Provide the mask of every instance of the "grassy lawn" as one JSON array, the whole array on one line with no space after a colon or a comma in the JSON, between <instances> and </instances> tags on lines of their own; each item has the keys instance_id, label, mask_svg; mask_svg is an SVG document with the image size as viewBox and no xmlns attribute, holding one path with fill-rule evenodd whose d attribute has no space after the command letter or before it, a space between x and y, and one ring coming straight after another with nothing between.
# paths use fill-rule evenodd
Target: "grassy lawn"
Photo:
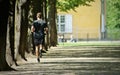
<instances>
[{"instance_id":1,"label":"grassy lawn","mask_svg":"<svg viewBox=\"0 0 120 75\"><path fill-rule=\"evenodd\" d=\"M63 42L59 43L58 47L59 46L120 46L120 41L83 41L81 42Z\"/></svg>"}]
</instances>

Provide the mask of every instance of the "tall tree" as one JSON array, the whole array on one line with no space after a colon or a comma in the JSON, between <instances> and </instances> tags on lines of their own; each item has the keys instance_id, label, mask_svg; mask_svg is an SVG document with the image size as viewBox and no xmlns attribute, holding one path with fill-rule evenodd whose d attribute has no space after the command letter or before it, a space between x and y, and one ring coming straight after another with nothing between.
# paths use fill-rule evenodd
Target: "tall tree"
<instances>
[{"instance_id":1,"label":"tall tree","mask_svg":"<svg viewBox=\"0 0 120 75\"><path fill-rule=\"evenodd\" d=\"M27 23L25 22L28 22L26 18L26 13L25 8L22 7L26 7L23 5L27 4L26 5L28 4L26 2L29 0L16 0L15 7L15 28L14 26L15 30L15 42L14 40L15 44L15 60L17 60L17 56L20 55L21 55L22 58L26 60L25 55L25 51L26 47L25 49L26 45L26 40L27 36L25 35L27 35L26 30L22 30L27 28L24 27L27 27ZM22 45L24 42L24 46ZM24 23L26 24L23 24ZM23 35L25 36L22 36Z\"/></svg>"},{"instance_id":2,"label":"tall tree","mask_svg":"<svg viewBox=\"0 0 120 75\"><path fill-rule=\"evenodd\" d=\"M0 10L2 10L0 13L0 71L8 70L12 70L12 68L10 68L6 61L6 39L7 31L7 27L9 12L9 0L0 0ZM5 10L3 10L4 7Z\"/></svg>"},{"instance_id":3,"label":"tall tree","mask_svg":"<svg viewBox=\"0 0 120 75\"><path fill-rule=\"evenodd\" d=\"M43 0L43 4L42 9L43 7L43 11L44 15L43 13L44 20L47 22L45 23L48 23L47 16L47 2L48 4L47 0ZM44 40L45 39L44 44L44 48L47 52L48 49L49 43L49 35L47 31L45 36Z\"/></svg>"},{"instance_id":4,"label":"tall tree","mask_svg":"<svg viewBox=\"0 0 120 75\"><path fill-rule=\"evenodd\" d=\"M56 21L55 22L56 18L56 0L48 0L49 10L48 16L49 26L50 38L49 37L50 41L49 39L49 45L52 46L56 46L57 44L57 34Z\"/></svg>"},{"instance_id":5,"label":"tall tree","mask_svg":"<svg viewBox=\"0 0 120 75\"><path fill-rule=\"evenodd\" d=\"M27 34L28 36L27 32L28 34L28 18L29 6L30 0L25 0L27 1L23 3L21 7L21 22L20 35L20 40L19 53L23 59L27 60L25 57L25 51L29 52L28 51L28 44L27 46L28 42L27 41L28 39Z\"/></svg>"},{"instance_id":6,"label":"tall tree","mask_svg":"<svg viewBox=\"0 0 120 75\"><path fill-rule=\"evenodd\" d=\"M9 65L13 65L13 62L17 63L15 62L14 53L14 19L15 15L14 17L15 11L14 13L15 9L15 0L10 0L9 14L8 21L7 35L7 48L6 46L7 54L6 52L7 56L6 54L7 61Z\"/></svg>"}]
</instances>

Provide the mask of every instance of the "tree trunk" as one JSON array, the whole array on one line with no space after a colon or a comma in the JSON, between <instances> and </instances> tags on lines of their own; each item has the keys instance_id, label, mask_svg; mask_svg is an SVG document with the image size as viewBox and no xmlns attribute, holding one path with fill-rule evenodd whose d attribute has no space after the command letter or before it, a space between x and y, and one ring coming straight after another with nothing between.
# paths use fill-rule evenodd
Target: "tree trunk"
<instances>
[{"instance_id":1,"label":"tree trunk","mask_svg":"<svg viewBox=\"0 0 120 75\"><path fill-rule=\"evenodd\" d=\"M13 70L11 68L6 61L6 42L7 30L7 26L9 11L9 0L1 0L0 3L0 10L2 10L0 13L0 71L9 70ZM3 10L4 7L5 10Z\"/></svg>"},{"instance_id":2,"label":"tree trunk","mask_svg":"<svg viewBox=\"0 0 120 75\"><path fill-rule=\"evenodd\" d=\"M43 0L43 8L42 6L43 10L43 16L47 24L48 21L47 18L47 1L45 0ZM45 39L44 48L47 52L49 44L49 39L48 32L47 32L44 39Z\"/></svg>"},{"instance_id":3,"label":"tree trunk","mask_svg":"<svg viewBox=\"0 0 120 75\"><path fill-rule=\"evenodd\" d=\"M28 51L28 46L27 43L28 45L27 39L28 41L27 37L28 39L27 35L28 29L28 14L29 8L28 1L27 1L22 5L21 10L21 27L20 40L19 53L24 60L28 60L25 58L25 51L29 52Z\"/></svg>"},{"instance_id":4,"label":"tree trunk","mask_svg":"<svg viewBox=\"0 0 120 75\"><path fill-rule=\"evenodd\" d=\"M50 46L56 46L57 44L57 34L56 21L55 22L56 16L56 0L50 0L48 1L49 3L49 14L48 18L49 22L49 28L50 32L49 30L50 34Z\"/></svg>"},{"instance_id":5,"label":"tree trunk","mask_svg":"<svg viewBox=\"0 0 120 75\"><path fill-rule=\"evenodd\" d=\"M21 7L26 1L27 0L17 0L15 6L15 43L14 41L15 45L15 60L17 60L17 56L19 56L19 51L21 46L20 42L21 30L21 21L22 23L21 18L22 14ZM17 65L17 64L16 63L16 65Z\"/></svg>"},{"instance_id":6,"label":"tree trunk","mask_svg":"<svg viewBox=\"0 0 120 75\"><path fill-rule=\"evenodd\" d=\"M10 3L10 7L9 11L10 15L9 13L8 23L7 36L7 48L6 46L7 50L6 48L7 52L6 50L6 56L8 64L11 66L15 63L13 62L17 63L15 62L14 53L14 21L15 7L15 0L13 1L11 0Z\"/></svg>"},{"instance_id":7,"label":"tree trunk","mask_svg":"<svg viewBox=\"0 0 120 75\"><path fill-rule=\"evenodd\" d=\"M12 11L11 19L10 32L9 34L10 38L9 37L10 42L10 46L12 58L12 60L16 63L14 54L15 52L14 47L15 49L14 45L15 47L14 40L15 40L14 37L15 33L14 35L14 31L15 27L14 29L15 25L15 6L16 0L13 0L11 6L11 13Z\"/></svg>"},{"instance_id":8,"label":"tree trunk","mask_svg":"<svg viewBox=\"0 0 120 75\"><path fill-rule=\"evenodd\" d=\"M6 57L7 63L11 66L13 63L12 54L11 50L12 52L10 45L11 47L10 39L11 41L11 35L9 34L11 34L10 30L11 32L11 27L12 23L11 25L12 19L11 15L10 17L9 15L8 20L7 33L7 39L6 44L7 42L6 47Z\"/></svg>"},{"instance_id":9,"label":"tree trunk","mask_svg":"<svg viewBox=\"0 0 120 75\"><path fill-rule=\"evenodd\" d=\"M15 59L17 62L18 50L19 52L20 39L20 34L21 20L21 7L20 0L19 1L17 0L15 6L15 43L14 41L15 45Z\"/></svg>"}]
</instances>

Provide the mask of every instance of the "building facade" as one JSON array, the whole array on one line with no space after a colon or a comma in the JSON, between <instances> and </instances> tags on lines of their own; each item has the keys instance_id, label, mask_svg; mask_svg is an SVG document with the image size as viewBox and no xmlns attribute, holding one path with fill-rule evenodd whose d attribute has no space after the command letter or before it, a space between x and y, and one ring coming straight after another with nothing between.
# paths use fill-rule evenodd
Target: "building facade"
<instances>
[{"instance_id":1,"label":"building facade","mask_svg":"<svg viewBox=\"0 0 120 75\"><path fill-rule=\"evenodd\" d=\"M72 39L79 40L101 40L99 39L104 38L105 28L105 0L95 0L95 2L91 2L91 4L90 2L91 6L80 6L74 10L77 10L75 11L71 10L67 12L60 12L58 9L57 13L58 11L57 18L57 24L58 38L59 42L61 38L62 39L65 39L67 41L74 40Z\"/></svg>"}]
</instances>

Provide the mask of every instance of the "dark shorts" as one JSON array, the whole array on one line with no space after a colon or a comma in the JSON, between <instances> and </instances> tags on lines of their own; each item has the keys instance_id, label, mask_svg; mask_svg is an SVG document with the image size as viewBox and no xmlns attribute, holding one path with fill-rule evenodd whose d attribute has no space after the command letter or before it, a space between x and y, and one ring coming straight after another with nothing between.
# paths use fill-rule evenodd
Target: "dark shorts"
<instances>
[{"instance_id":1,"label":"dark shorts","mask_svg":"<svg viewBox=\"0 0 120 75\"><path fill-rule=\"evenodd\" d=\"M34 38L34 42L35 46L37 46L41 44L43 44L44 40L44 38L42 38L38 39Z\"/></svg>"},{"instance_id":2,"label":"dark shorts","mask_svg":"<svg viewBox=\"0 0 120 75\"><path fill-rule=\"evenodd\" d=\"M41 33L35 33L34 31L33 35L34 41L35 46L37 46L44 43L44 35ZM39 34L39 35L38 36L38 34Z\"/></svg>"}]
</instances>

